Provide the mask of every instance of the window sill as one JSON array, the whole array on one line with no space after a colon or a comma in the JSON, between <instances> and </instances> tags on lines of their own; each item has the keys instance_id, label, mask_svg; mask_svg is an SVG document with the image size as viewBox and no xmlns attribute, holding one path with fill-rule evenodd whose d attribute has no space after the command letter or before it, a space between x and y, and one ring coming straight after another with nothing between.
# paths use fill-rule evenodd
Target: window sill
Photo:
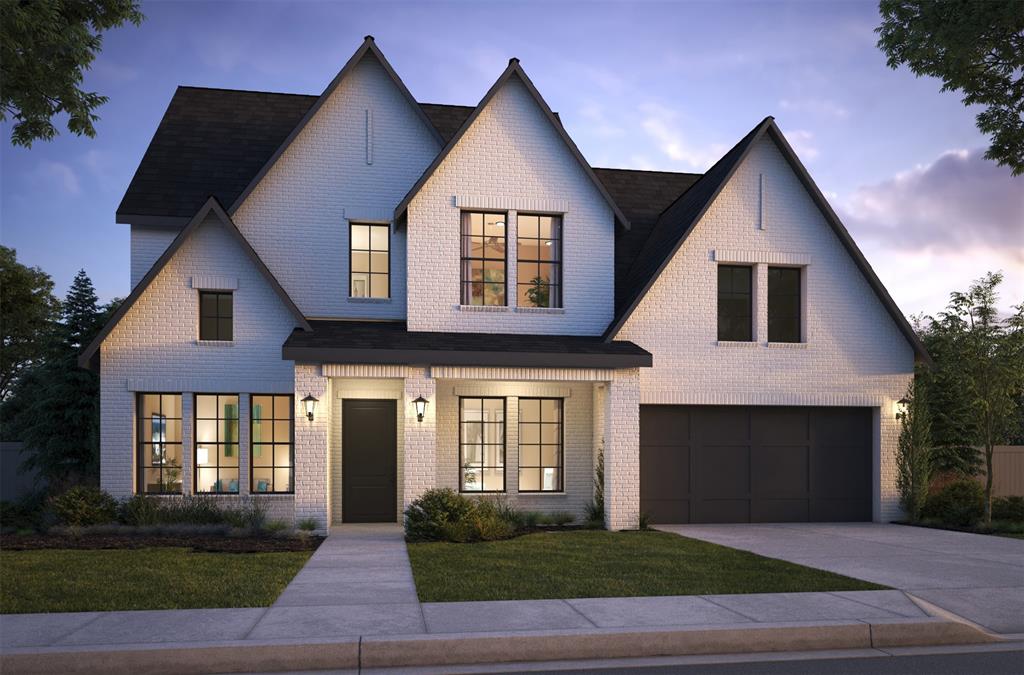
<instances>
[{"instance_id":1,"label":"window sill","mask_svg":"<svg viewBox=\"0 0 1024 675\"><path fill-rule=\"evenodd\" d=\"M715 344L720 347L741 348L753 348L758 346L758 343L754 341L724 341L718 340Z\"/></svg>"},{"instance_id":2,"label":"window sill","mask_svg":"<svg viewBox=\"0 0 1024 675\"><path fill-rule=\"evenodd\" d=\"M568 496L565 491L520 491L516 493L518 496L529 497L541 496L562 497Z\"/></svg>"},{"instance_id":3,"label":"window sill","mask_svg":"<svg viewBox=\"0 0 1024 675\"><path fill-rule=\"evenodd\" d=\"M559 315L565 314L565 308L531 307L516 307L514 311L518 313L540 314Z\"/></svg>"},{"instance_id":4,"label":"window sill","mask_svg":"<svg viewBox=\"0 0 1024 675\"><path fill-rule=\"evenodd\" d=\"M392 298L375 298L353 297L349 297L346 301L354 303L377 304L387 304L392 302Z\"/></svg>"},{"instance_id":5,"label":"window sill","mask_svg":"<svg viewBox=\"0 0 1024 675\"><path fill-rule=\"evenodd\" d=\"M505 305L500 306L492 305L460 305L462 304L453 306L459 311L476 312L508 312L512 309Z\"/></svg>"},{"instance_id":6,"label":"window sill","mask_svg":"<svg viewBox=\"0 0 1024 675\"><path fill-rule=\"evenodd\" d=\"M768 342L766 347L774 349L805 349L809 346L807 342Z\"/></svg>"},{"instance_id":7,"label":"window sill","mask_svg":"<svg viewBox=\"0 0 1024 675\"><path fill-rule=\"evenodd\" d=\"M196 340L195 343L196 345L206 347L230 347L234 346L234 341L208 340Z\"/></svg>"}]
</instances>

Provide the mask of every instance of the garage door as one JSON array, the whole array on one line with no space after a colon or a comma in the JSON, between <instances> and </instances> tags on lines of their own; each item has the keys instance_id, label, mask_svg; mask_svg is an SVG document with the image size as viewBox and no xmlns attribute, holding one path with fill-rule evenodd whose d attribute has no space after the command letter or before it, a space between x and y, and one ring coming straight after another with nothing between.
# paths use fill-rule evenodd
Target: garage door
<instances>
[{"instance_id":1,"label":"garage door","mask_svg":"<svg viewBox=\"0 0 1024 675\"><path fill-rule=\"evenodd\" d=\"M655 523L799 522L866 521L871 520L872 468L872 417L870 408L698 406L640 406L640 486L641 510Z\"/></svg>"}]
</instances>

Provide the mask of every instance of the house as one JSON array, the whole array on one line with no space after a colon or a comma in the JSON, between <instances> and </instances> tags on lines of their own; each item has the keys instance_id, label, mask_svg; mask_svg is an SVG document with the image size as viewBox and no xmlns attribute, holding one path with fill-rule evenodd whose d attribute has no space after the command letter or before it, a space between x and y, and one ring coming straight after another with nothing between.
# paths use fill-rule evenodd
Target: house
<instances>
[{"instance_id":1,"label":"house","mask_svg":"<svg viewBox=\"0 0 1024 675\"><path fill-rule=\"evenodd\" d=\"M759 123L703 175L592 168L514 58L475 108L417 102L369 36L320 96L179 87L116 213L130 228L132 293L80 359L102 375L101 486L116 496L211 494L225 503L256 498L275 519L315 519L321 529L340 522L399 521L405 505L428 488L444 485L473 495L501 495L525 510L585 512L602 457L608 528L637 528L642 511L654 522L887 520L897 516L895 408L925 350L770 116Z\"/></svg>"}]
</instances>

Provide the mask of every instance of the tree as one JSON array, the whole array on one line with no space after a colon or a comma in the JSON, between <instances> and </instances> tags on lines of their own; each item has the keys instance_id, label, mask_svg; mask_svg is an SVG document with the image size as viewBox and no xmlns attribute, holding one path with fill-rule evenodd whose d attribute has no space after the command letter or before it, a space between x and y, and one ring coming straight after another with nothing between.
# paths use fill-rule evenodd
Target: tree
<instances>
[{"instance_id":1,"label":"tree","mask_svg":"<svg viewBox=\"0 0 1024 675\"><path fill-rule=\"evenodd\" d=\"M99 119L94 111L108 100L106 96L81 90L83 72L89 68L102 46L102 32L129 22L138 26L144 17L136 0L0 0L0 109L0 121L6 120L9 114L15 122L11 134L11 143L28 147L36 140L50 140L58 133L51 118L61 113L68 114L67 128L77 135L95 136L94 122Z\"/></svg>"},{"instance_id":2,"label":"tree","mask_svg":"<svg viewBox=\"0 0 1024 675\"><path fill-rule=\"evenodd\" d=\"M49 333L51 325L59 317L59 302L53 294L53 282L50 276L37 267L30 268L16 261L16 250L0 245L0 401L7 400L20 375L34 363L41 359L46 349L45 341L41 337Z\"/></svg>"},{"instance_id":3,"label":"tree","mask_svg":"<svg viewBox=\"0 0 1024 675\"><path fill-rule=\"evenodd\" d=\"M932 453L931 424L923 380L914 379L909 386L906 396L907 402L905 410L900 413L900 430L897 453L897 483L902 507L912 522L919 520L921 511L928 494L932 473Z\"/></svg>"},{"instance_id":4,"label":"tree","mask_svg":"<svg viewBox=\"0 0 1024 675\"><path fill-rule=\"evenodd\" d=\"M992 137L986 158L1010 167L1014 175L1024 174L1024 2L1020 0L880 0L882 24L874 30L880 35L877 45L886 55L888 66L894 69L906 64L915 75L939 77L943 82L942 91L963 91L963 104L986 106L976 117L978 129Z\"/></svg>"}]
</instances>

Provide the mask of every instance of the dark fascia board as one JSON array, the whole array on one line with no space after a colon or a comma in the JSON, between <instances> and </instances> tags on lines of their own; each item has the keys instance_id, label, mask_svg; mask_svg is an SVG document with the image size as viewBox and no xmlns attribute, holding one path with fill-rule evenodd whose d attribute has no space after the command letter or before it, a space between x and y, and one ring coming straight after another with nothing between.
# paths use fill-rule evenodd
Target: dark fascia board
<instances>
[{"instance_id":1,"label":"dark fascia board","mask_svg":"<svg viewBox=\"0 0 1024 675\"><path fill-rule=\"evenodd\" d=\"M912 347L917 360L929 364L933 362L924 345L905 316L900 310L812 178L772 118L767 116L762 122L748 146L731 167L727 175L704 205L697 216L689 224L671 252L622 314L616 320L605 333L606 340L612 340L678 251L693 229L703 216L761 136L767 132L811 196L813 200L871 287Z\"/></svg>"},{"instance_id":2,"label":"dark fascia board","mask_svg":"<svg viewBox=\"0 0 1024 675\"><path fill-rule=\"evenodd\" d=\"M564 353L432 350L414 349L390 349L282 346L282 359L305 363L395 364L420 365L579 368L603 368L607 369L651 367L653 363L652 355L645 352L641 354L596 354Z\"/></svg>"},{"instance_id":3,"label":"dark fascia board","mask_svg":"<svg viewBox=\"0 0 1024 675\"><path fill-rule=\"evenodd\" d=\"M180 229L188 224L190 218L179 216L139 215L123 214L119 212L116 216L115 222L119 224L127 224L140 226L155 227L171 229Z\"/></svg>"},{"instance_id":4,"label":"dark fascia board","mask_svg":"<svg viewBox=\"0 0 1024 675\"><path fill-rule=\"evenodd\" d=\"M380 63L402 94L409 102L440 147L444 146L443 139L406 86L375 43L373 36L366 35L362 44L350 58L299 122L229 208L227 213L234 214L241 205L306 126L349 73L368 53L373 55Z\"/></svg>"},{"instance_id":5,"label":"dark fascia board","mask_svg":"<svg viewBox=\"0 0 1024 675\"><path fill-rule=\"evenodd\" d=\"M513 76L517 76L527 89L593 184L611 208L616 219L624 229L630 229L630 223L599 179L577 146L520 65L518 59L512 58L505 70L494 83L458 130L409 191L395 210L395 218L396 226L406 222L405 213L412 200L447 157L479 116L482 111L507 81Z\"/></svg>"},{"instance_id":6,"label":"dark fascia board","mask_svg":"<svg viewBox=\"0 0 1024 675\"><path fill-rule=\"evenodd\" d=\"M99 349L103 341L137 301L185 242L201 225L212 212L243 249L272 288L296 319L297 324L303 331L312 331L311 327L299 309L236 226L216 198L211 196L181 231L121 304L99 333L80 355L78 360L80 367L98 370L99 360Z\"/></svg>"}]
</instances>

